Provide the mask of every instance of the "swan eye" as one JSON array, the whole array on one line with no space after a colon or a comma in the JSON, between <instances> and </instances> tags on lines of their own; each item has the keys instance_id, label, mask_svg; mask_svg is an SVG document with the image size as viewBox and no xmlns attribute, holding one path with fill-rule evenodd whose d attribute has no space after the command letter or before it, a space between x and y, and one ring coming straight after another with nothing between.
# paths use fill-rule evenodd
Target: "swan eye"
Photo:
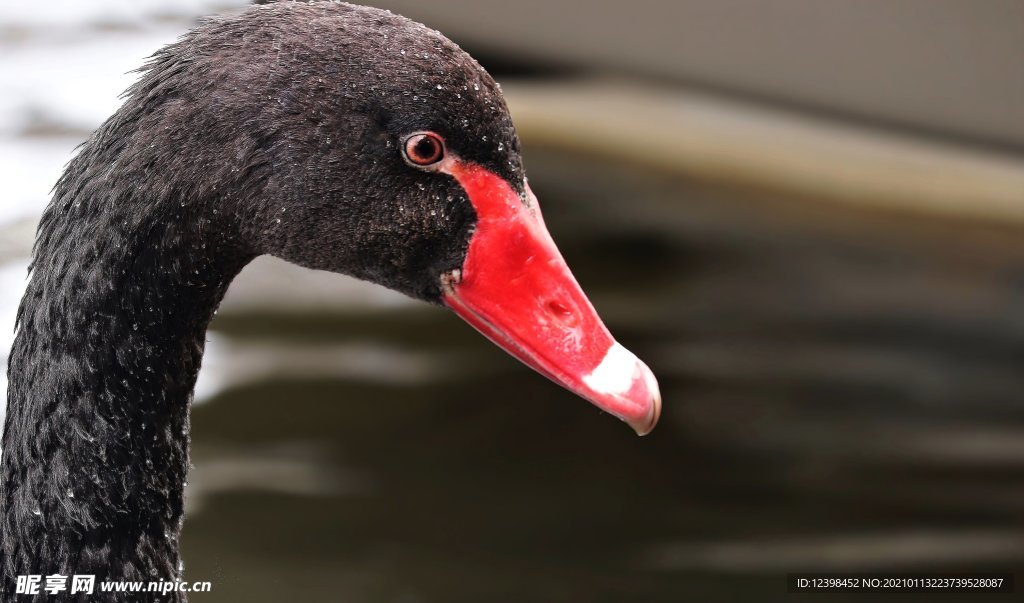
<instances>
[{"instance_id":1,"label":"swan eye","mask_svg":"<svg viewBox=\"0 0 1024 603\"><path fill-rule=\"evenodd\" d=\"M444 157L444 143L440 136L430 132L422 132L411 135L404 140L403 151L405 159L411 164L418 167L429 166L438 162Z\"/></svg>"}]
</instances>

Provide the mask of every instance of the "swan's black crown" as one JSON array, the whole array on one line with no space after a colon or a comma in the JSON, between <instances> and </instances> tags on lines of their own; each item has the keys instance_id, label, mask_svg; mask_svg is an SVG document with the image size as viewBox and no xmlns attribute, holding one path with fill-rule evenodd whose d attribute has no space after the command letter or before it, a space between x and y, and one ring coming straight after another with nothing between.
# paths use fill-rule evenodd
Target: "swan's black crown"
<instances>
[{"instance_id":1,"label":"swan's black crown","mask_svg":"<svg viewBox=\"0 0 1024 603\"><path fill-rule=\"evenodd\" d=\"M135 126L102 129L96 137L111 136L122 150L117 161L130 160L158 178L171 197L236 216L241 238L255 254L269 253L308 267L343 272L392 287L417 298L438 301L438 276L461 266L475 217L464 191L448 176L414 169L401 159L401 138L415 131L434 131L444 137L449 151L490 169L521 191L524 182L519 143L498 85L471 57L438 32L390 12L334 2L304 3L287 2L252 8L239 16L212 19L153 57L142 79L130 90L126 108L135 115ZM104 145L110 141L94 140L89 144Z\"/></svg>"}]
</instances>

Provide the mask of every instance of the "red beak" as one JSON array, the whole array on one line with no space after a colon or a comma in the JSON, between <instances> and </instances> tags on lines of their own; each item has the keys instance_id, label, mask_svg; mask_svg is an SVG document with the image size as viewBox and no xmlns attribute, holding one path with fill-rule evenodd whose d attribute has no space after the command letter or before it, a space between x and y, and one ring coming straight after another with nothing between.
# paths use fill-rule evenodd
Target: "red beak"
<instances>
[{"instance_id":1,"label":"red beak","mask_svg":"<svg viewBox=\"0 0 1024 603\"><path fill-rule=\"evenodd\" d=\"M661 402L657 381L647 366L613 339L575 279L545 228L535 196L527 187L527 199L521 198L505 180L481 166L454 160L444 169L462 185L477 212L477 222L462 270L444 277L443 300L448 307L503 349L548 378L629 424L640 436L651 432L659 418Z\"/></svg>"}]
</instances>

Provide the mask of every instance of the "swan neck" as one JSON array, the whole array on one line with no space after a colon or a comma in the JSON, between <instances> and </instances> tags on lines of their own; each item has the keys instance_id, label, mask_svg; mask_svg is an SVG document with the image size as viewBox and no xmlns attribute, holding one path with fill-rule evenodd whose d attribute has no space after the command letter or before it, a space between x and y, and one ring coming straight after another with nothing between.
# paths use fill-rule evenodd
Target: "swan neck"
<instances>
[{"instance_id":1,"label":"swan neck","mask_svg":"<svg viewBox=\"0 0 1024 603\"><path fill-rule=\"evenodd\" d=\"M29 282L18 314L18 330L9 361L8 404L0 464L0 544L5 588L18 574L91 574L109 579L170 580L180 576L178 540L183 516L183 492L189 465L189 405L202 354L206 329L230 281L250 258L221 227L209 203L124 195L127 186L98 187L95 169L78 170L90 177L61 183L39 226Z\"/></svg>"}]
</instances>

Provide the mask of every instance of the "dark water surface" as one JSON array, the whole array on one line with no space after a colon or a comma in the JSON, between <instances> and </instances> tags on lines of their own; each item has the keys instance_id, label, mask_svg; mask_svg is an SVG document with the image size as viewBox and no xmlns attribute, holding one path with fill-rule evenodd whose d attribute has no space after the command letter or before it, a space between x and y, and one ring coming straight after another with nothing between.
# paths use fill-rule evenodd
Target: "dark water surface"
<instances>
[{"instance_id":1,"label":"dark water surface","mask_svg":"<svg viewBox=\"0 0 1024 603\"><path fill-rule=\"evenodd\" d=\"M221 313L213 330L239 343L326 354L348 343L396 349L433 367L422 379L341 378L312 370L235 387L194 409L190 514L183 537L187 579L213 581L213 595L193 595L194 601L569 602L860 600L855 596L785 595L785 573L792 571L1014 570L1024 565L1024 246L1022 233L864 213L788 199L760 198L551 151L527 152L531 179L555 239L612 332L658 374L665 402L661 425L646 439L515 362L445 310L420 305L339 313ZM907 600L875 595L873 601Z\"/></svg>"}]
</instances>

